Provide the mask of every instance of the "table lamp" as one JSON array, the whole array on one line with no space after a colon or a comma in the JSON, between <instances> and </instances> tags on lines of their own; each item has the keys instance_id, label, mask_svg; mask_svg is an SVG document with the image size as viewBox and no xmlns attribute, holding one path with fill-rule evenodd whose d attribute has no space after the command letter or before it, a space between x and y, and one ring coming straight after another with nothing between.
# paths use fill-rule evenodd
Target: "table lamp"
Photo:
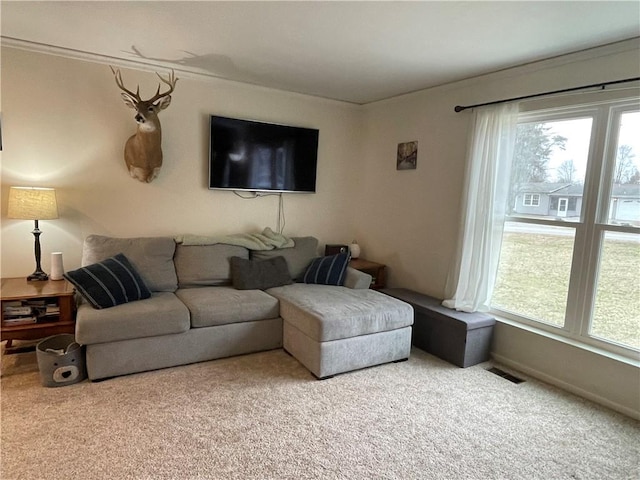
<instances>
[{"instance_id":1,"label":"table lamp","mask_svg":"<svg viewBox=\"0 0 640 480\"><path fill-rule=\"evenodd\" d=\"M48 280L48 275L41 269L41 248L39 238L42 232L39 229L39 220L46 220L58 218L58 214L55 190L51 188L27 187L10 187L8 203L8 218L16 219L31 220L35 220L35 227L32 232L35 238L35 244L34 248L36 265L36 269L32 274L27 277L28 281Z\"/></svg>"}]
</instances>

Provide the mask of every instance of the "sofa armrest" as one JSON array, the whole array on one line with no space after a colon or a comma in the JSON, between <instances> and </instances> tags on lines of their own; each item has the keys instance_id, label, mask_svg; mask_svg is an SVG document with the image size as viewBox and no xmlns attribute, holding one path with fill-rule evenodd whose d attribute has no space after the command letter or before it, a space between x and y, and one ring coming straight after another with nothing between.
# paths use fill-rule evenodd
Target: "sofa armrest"
<instances>
[{"instance_id":1,"label":"sofa armrest","mask_svg":"<svg viewBox=\"0 0 640 480\"><path fill-rule=\"evenodd\" d=\"M361 271L355 269L351 267L347 267L347 270L344 285L346 287L354 289L367 289L371 286L372 277L371 275Z\"/></svg>"}]
</instances>

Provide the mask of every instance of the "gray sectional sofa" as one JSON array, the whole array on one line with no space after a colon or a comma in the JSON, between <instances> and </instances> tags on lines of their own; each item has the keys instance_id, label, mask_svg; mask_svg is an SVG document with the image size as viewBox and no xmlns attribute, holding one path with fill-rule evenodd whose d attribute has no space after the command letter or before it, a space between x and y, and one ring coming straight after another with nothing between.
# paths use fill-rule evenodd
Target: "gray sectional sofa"
<instances>
[{"instance_id":1,"label":"gray sectional sofa","mask_svg":"<svg viewBox=\"0 0 640 480\"><path fill-rule=\"evenodd\" d=\"M322 378L370 366L407 359L410 353L413 310L409 304L369 289L370 275L348 268L343 286L290 283L266 289L240 290L232 285L230 258L235 257L256 261L265 261L279 256L284 257L291 279L300 279L310 263L318 254L318 240L312 237L293 238L289 248L252 250L243 246L216 242L189 245L171 237L119 238L90 235L84 241L82 265L87 266L121 253L127 257L151 292L151 298L124 303L110 308L97 309L79 298L76 326L76 340L86 346L86 362L89 379L94 380L283 347L317 377Z\"/></svg>"}]
</instances>

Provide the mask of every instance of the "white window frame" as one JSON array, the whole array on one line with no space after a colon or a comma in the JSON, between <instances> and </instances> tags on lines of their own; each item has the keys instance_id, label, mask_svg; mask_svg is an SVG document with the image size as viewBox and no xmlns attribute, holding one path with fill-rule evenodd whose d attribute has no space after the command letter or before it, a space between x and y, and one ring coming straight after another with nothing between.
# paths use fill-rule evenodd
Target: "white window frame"
<instances>
[{"instance_id":1,"label":"white window frame","mask_svg":"<svg viewBox=\"0 0 640 480\"><path fill-rule=\"evenodd\" d=\"M573 256L572 260L564 326L560 327L493 307L491 312L516 324L527 325L566 338L579 344L590 345L634 360L638 359L640 350L593 336L589 331L595 303L599 263L605 232L611 231L640 234L640 227L614 225L606 223L611 190L611 182L614 173L620 117L625 112L637 111L640 104L640 98L634 97L621 100L613 100L585 105L561 107L520 113L518 123L549 122L589 117L593 118L587 170L584 186L581 214L578 222L568 222L550 217L531 218L515 214L506 218L509 222L570 228L575 230Z\"/></svg>"},{"instance_id":2,"label":"white window frame","mask_svg":"<svg viewBox=\"0 0 640 480\"><path fill-rule=\"evenodd\" d=\"M523 206L534 206L536 207L540 205L540 194L526 193L523 197ZM527 200L527 196L528 198L529 196L528 201Z\"/></svg>"}]
</instances>

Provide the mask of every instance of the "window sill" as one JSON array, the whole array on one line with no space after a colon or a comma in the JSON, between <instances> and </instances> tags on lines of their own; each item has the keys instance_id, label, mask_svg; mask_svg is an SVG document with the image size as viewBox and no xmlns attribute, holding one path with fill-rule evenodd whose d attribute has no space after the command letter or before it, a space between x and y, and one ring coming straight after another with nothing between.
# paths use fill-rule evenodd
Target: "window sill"
<instances>
[{"instance_id":1,"label":"window sill","mask_svg":"<svg viewBox=\"0 0 640 480\"><path fill-rule=\"evenodd\" d=\"M640 368L640 353L635 353L633 357L609 351L591 344L546 330L535 326L523 323L503 317L496 313L492 312L497 322L521 329L564 344L576 348L620 362L635 367Z\"/></svg>"}]
</instances>

